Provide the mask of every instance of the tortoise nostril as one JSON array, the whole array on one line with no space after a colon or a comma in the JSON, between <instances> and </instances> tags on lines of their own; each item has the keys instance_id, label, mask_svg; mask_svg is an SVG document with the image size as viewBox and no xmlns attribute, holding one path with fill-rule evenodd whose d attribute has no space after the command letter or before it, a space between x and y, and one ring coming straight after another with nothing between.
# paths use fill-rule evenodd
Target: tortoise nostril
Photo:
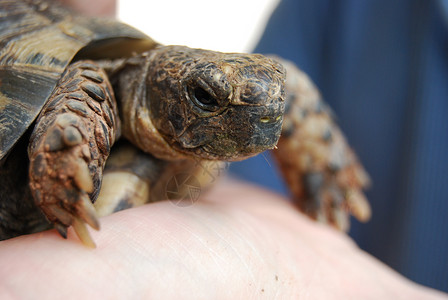
<instances>
[{"instance_id":1,"label":"tortoise nostril","mask_svg":"<svg viewBox=\"0 0 448 300\"><path fill-rule=\"evenodd\" d=\"M271 122L271 119L273 118L269 117L261 117L260 120L261 123L267 123Z\"/></svg>"},{"instance_id":2,"label":"tortoise nostril","mask_svg":"<svg viewBox=\"0 0 448 300\"><path fill-rule=\"evenodd\" d=\"M269 116L265 116L260 118L260 123L268 124L275 123L281 120L282 116L280 115L279 115L275 117Z\"/></svg>"}]
</instances>

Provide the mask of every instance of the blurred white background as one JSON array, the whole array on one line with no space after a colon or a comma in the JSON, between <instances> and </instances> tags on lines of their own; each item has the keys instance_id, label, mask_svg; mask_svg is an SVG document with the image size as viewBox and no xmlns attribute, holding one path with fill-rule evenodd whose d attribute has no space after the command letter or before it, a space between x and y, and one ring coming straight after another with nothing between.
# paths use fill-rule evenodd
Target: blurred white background
<instances>
[{"instance_id":1,"label":"blurred white background","mask_svg":"<svg viewBox=\"0 0 448 300\"><path fill-rule=\"evenodd\" d=\"M272 12L280 0L228 0L222 1L206 0L118 0L118 17L123 21L145 32L154 39L163 44L175 44L228 52L251 52L256 45Z\"/></svg>"}]
</instances>

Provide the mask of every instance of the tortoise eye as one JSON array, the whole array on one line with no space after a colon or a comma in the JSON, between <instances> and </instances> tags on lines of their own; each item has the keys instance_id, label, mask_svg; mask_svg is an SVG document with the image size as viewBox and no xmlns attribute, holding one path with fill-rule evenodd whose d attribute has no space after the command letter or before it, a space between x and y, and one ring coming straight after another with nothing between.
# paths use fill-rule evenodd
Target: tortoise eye
<instances>
[{"instance_id":1,"label":"tortoise eye","mask_svg":"<svg viewBox=\"0 0 448 300\"><path fill-rule=\"evenodd\" d=\"M196 87L195 89L194 87L192 98L196 105L205 110L213 112L219 110L220 108L219 104L215 97L211 95L211 94L201 87Z\"/></svg>"}]
</instances>

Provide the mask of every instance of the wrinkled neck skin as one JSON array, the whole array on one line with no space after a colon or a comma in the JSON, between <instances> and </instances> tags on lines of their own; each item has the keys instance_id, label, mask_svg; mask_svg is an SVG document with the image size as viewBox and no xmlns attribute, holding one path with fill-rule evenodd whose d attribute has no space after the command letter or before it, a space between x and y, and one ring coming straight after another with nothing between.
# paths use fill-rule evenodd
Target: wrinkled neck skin
<instances>
[{"instance_id":1,"label":"wrinkled neck skin","mask_svg":"<svg viewBox=\"0 0 448 300\"><path fill-rule=\"evenodd\" d=\"M160 134L154 125L149 110L150 105L147 101L146 79L148 75L149 67L151 56L144 54L119 63L122 65L114 80L116 87L116 94L118 105L120 109L120 117L122 124L122 136L131 142L143 151L151 154L160 159L172 161L177 160L188 158L186 156L173 149Z\"/></svg>"}]
</instances>

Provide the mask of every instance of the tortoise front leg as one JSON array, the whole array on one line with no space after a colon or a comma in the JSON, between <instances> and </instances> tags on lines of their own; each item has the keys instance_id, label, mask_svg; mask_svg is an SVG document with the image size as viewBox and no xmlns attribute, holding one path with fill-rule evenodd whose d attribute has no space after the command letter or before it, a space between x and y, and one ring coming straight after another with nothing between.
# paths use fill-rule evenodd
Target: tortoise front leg
<instances>
[{"instance_id":1,"label":"tortoise front leg","mask_svg":"<svg viewBox=\"0 0 448 300\"><path fill-rule=\"evenodd\" d=\"M331 112L321 98L319 93L308 77L290 62L282 61L287 70L286 97L287 101L281 137L278 144L278 149L272 152L279 163L282 172L299 208L313 218L330 224L342 230L348 230L349 224L348 214L352 214L361 221L367 221L370 216L370 207L362 191L370 182L367 174L350 148L340 130L332 118Z\"/></svg>"},{"instance_id":2,"label":"tortoise front leg","mask_svg":"<svg viewBox=\"0 0 448 300\"><path fill-rule=\"evenodd\" d=\"M31 137L28 152L30 163L30 186L35 201L62 236L66 237L68 227L72 225L80 239L87 245L94 245L84 224L88 224L95 229L100 229L95 210L92 204L98 195L102 178L102 172L112 144L119 137L119 122L116 105L111 86L104 71L89 61L81 61L70 66L64 74L38 119Z\"/></svg>"}]
</instances>

